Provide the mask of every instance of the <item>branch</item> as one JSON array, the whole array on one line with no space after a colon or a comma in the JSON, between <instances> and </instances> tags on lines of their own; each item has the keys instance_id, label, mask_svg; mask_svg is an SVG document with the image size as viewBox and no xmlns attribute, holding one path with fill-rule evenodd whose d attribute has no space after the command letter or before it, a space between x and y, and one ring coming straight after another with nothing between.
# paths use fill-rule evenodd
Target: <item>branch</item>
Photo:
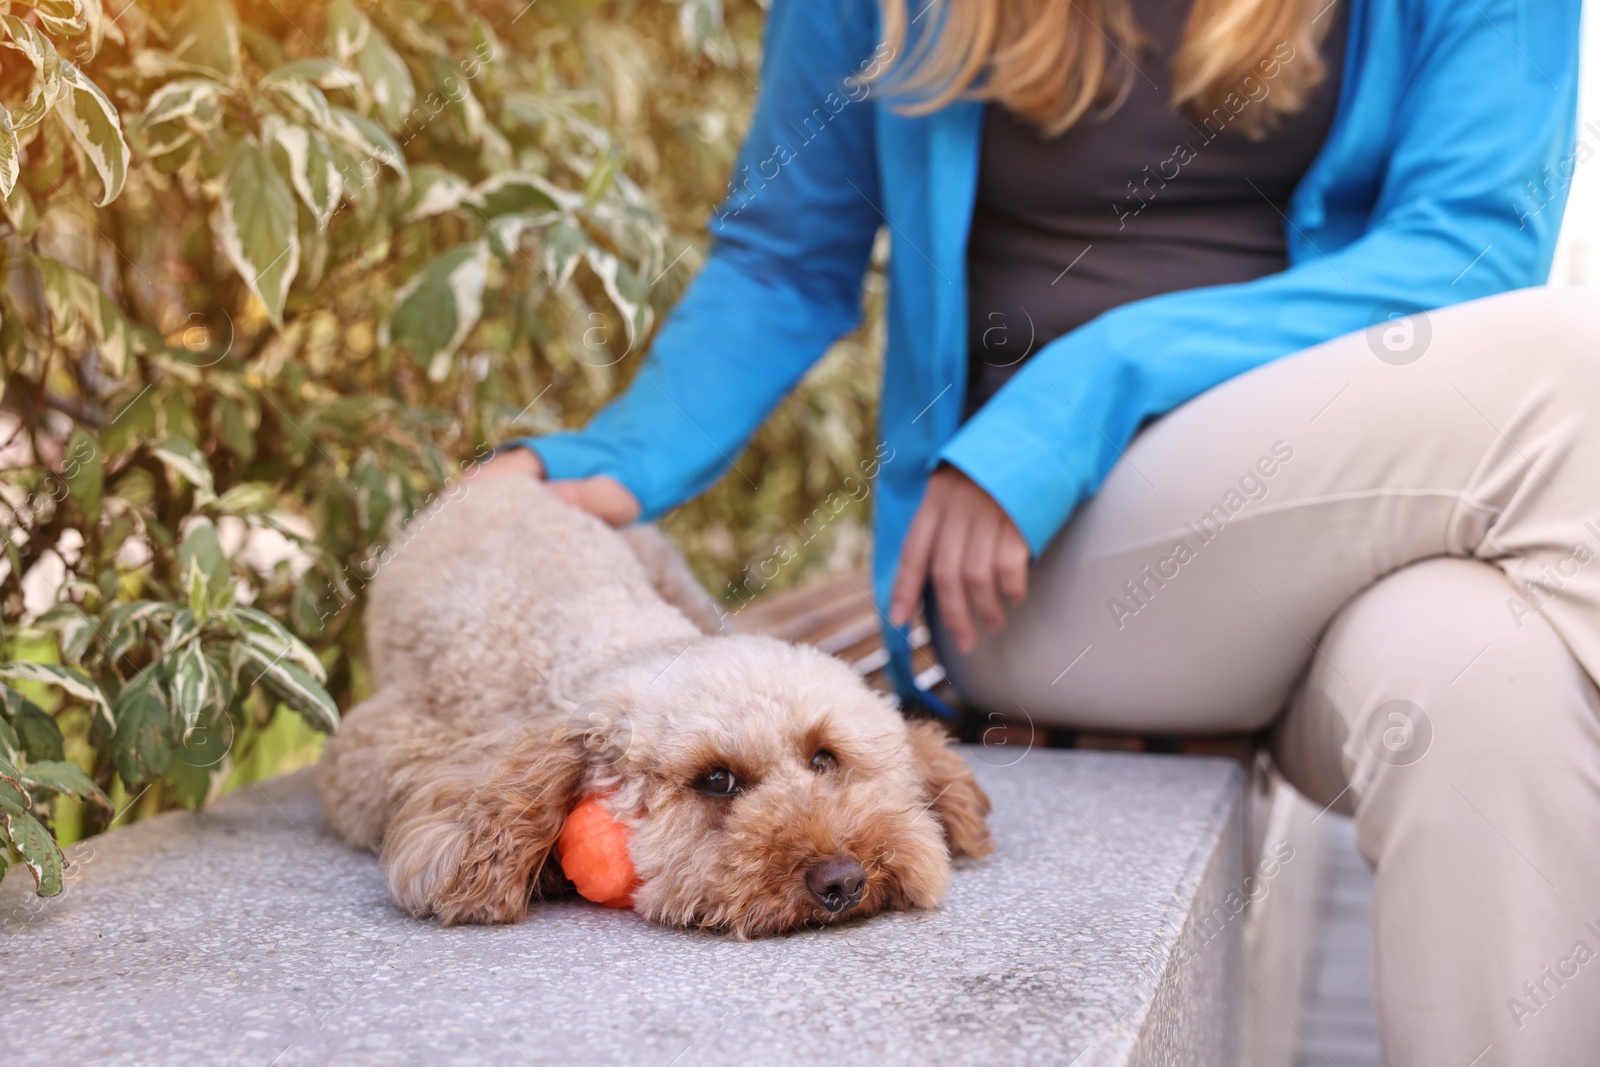
<instances>
[{"instance_id":1,"label":"branch","mask_svg":"<svg viewBox=\"0 0 1600 1067\"><path fill-rule=\"evenodd\" d=\"M98 431L104 427L106 419L103 412L90 408L72 399L44 392L44 402L48 407L66 414L78 423Z\"/></svg>"},{"instance_id":2,"label":"branch","mask_svg":"<svg viewBox=\"0 0 1600 1067\"><path fill-rule=\"evenodd\" d=\"M43 383L48 380L53 357L53 351L44 355L44 363L39 378L40 386L27 412L23 414L10 435L0 446L2 452L11 445L23 431L29 428L37 419L44 407L46 394Z\"/></svg>"}]
</instances>

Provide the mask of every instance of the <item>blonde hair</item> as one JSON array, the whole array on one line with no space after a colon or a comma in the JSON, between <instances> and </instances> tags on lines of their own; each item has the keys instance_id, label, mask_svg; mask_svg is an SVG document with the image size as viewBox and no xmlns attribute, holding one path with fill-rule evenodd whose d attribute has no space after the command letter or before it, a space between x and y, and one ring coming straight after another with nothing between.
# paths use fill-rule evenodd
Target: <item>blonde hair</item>
<instances>
[{"instance_id":1,"label":"blonde hair","mask_svg":"<svg viewBox=\"0 0 1600 1067\"><path fill-rule=\"evenodd\" d=\"M900 99L899 110L923 115L962 97L998 102L1052 136L1068 129L1093 109L1109 112L1119 105L1136 73L1135 58L1143 42L1128 0L919 0L915 22L929 21L907 55L903 55L909 30L907 0L881 0L885 48L895 59L880 75ZM1332 6L1325 0L1195 0L1171 69L1174 105L1191 116L1210 113L1243 94L1258 106L1230 108L1233 125L1255 138L1264 135L1278 120L1302 108L1326 71L1317 49L1329 21L1320 16ZM1271 82L1271 92L1249 89L1250 80Z\"/></svg>"}]
</instances>

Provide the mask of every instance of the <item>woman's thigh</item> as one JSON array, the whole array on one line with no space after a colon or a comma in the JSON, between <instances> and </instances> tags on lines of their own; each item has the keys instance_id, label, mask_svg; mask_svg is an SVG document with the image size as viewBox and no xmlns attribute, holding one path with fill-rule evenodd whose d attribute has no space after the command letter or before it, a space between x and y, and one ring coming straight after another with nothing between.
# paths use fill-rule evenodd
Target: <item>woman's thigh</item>
<instances>
[{"instance_id":1,"label":"woman's thigh","mask_svg":"<svg viewBox=\"0 0 1600 1067\"><path fill-rule=\"evenodd\" d=\"M1537 289L1520 291L1382 325L1271 363L1213 389L1152 424L1136 438L1104 484L1032 566L1028 601L1013 610L1007 627L962 656L934 629L949 676L967 699L990 710L1020 710L1038 721L1090 728L1162 732L1238 731L1261 727L1279 711L1317 648L1319 633L1346 600L1386 573L1431 556L1473 557L1496 565L1509 576L1506 610L1511 623L1537 612L1546 618L1593 677L1600 674L1600 315L1580 290Z\"/></svg>"}]
</instances>

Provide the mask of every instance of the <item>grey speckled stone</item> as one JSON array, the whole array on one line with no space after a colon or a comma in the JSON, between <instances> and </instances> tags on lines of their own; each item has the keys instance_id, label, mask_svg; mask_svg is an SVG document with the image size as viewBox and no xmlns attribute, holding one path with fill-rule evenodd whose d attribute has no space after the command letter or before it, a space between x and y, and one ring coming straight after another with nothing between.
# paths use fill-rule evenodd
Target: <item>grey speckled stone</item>
<instances>
[{"instance_id":1,"label":"grey speckled stone","mask_svg":"<svg viewBox=\"0 0 1600 1067\"><path fill-rule=\"evenodd\" d=\"M283 1067L305 1064L880 1064L1229 1064L1237 1062L1241 923L1218 905L1242 875L1242 772L1229 760L1034 750L1010 767L1015 753L969 752L995 802L996 855L960 868L945 908L753 943L647 926L634 915L575 902L539 908L520 927L443 929L402 915L387 902L372 856L350 850L330 835L305 772L229 795L203 815L171 814L94 840L77 849L65 897L36 902L24 876L8 878L0 895L0 951L6 976L0 1028L7 1063L234 1064Z\"/></svg>"}]
</instances>

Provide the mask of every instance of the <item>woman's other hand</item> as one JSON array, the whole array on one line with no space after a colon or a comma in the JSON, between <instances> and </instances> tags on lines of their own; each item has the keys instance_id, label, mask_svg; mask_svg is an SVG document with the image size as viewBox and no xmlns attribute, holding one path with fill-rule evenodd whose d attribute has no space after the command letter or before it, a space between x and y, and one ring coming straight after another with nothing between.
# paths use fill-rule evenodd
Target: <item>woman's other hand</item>
<instances>
[{"instance_id":1,"label":"woman's other hand","mask_svg":"<svg viewBox=\"0 0 1600 1067\"><path fill-rule=\"evenodd\" d=\"M638 500L621 482L609 476L597 475L579 479L556 480L549 483L550 489L565 502L592 514L613 526L627 525L638 518L642 510ZM545 472L539 456L530 448L512 448L475 467L466 474L467 481L479 481L502 477L530 477L543 480Z\"/></svg>"},{"instance_id":2,"label":"woman's other hand","mask_svg":"<svg viewBox=\"0 0 1600 1067\"><path fill-rule=\"evenodd\" d=\"M890 619L894 626L905 626L913 616L930 574L937 597L941 620L960 651L971 652L978 640L975 618L995 633L1006 624L1001 596L1015 605L1025 599L1029 549L1017 526L991 496L957 468L944 466L934 472L907 534L891 596Z\"/></svg>"}]
</instances>

